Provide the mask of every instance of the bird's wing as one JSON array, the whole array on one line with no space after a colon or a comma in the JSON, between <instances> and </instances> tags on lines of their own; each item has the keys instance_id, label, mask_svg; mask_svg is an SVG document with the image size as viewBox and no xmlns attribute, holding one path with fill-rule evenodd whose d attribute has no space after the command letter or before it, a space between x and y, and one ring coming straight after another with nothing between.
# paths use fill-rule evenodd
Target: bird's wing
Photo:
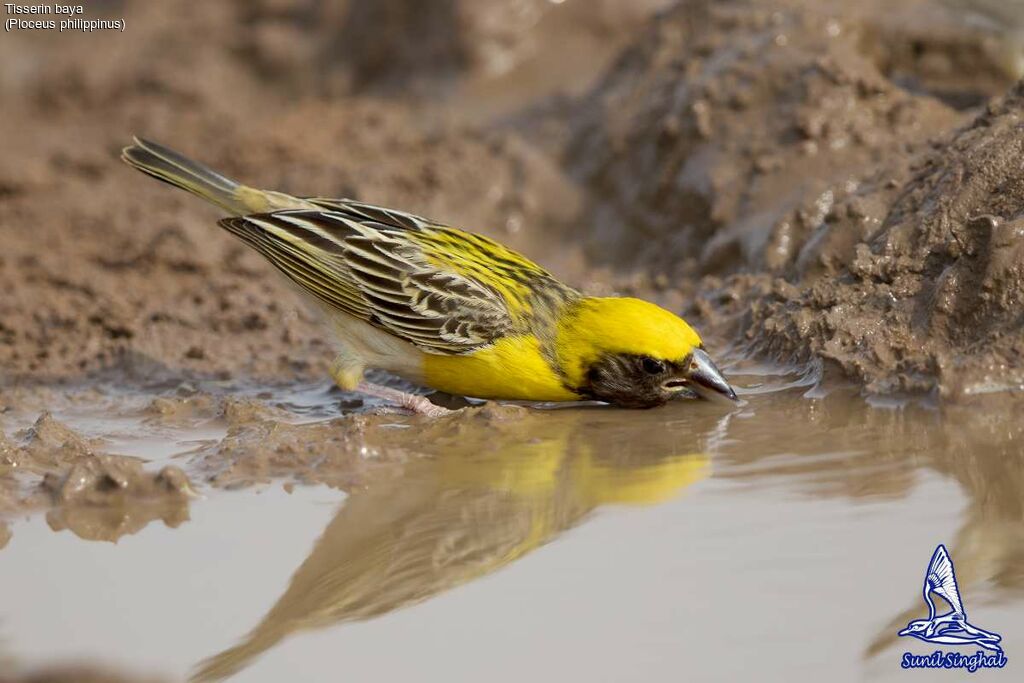
<instances>
[{"instance_id":1,"label":"bird's wing","mask_svg":"<svg viewBox=\"0 0 1024 683\"><path fill-rule=\"evenodd\" d=\"M314 197L303 200L328 209L330 213L377 231L383 231L416 245L429 263L439 271L458 275L495 292L515 319L528 316L532 305L538 297L550 296L557 299L576 296L576 292L558 281L543 268L520 254L486 237L440 224L432 220L395 210L347 199L333 199Z\"/></svg>"},{"instance_id":2,"label":"bird's wing","mask_svg":"<svg viewBox=\"0 0 1024 683\"><path fill-rule=\"evenodd\" d=\"M285 274L324 303L388 331L427 352L443 354L470 353L513 331L529 315L531 283L541 278L557 283L543 269L491 240L458 230L434 225L424 219L404 213L344 200L316 200L325 210L292 210L222 219L219 224L253 246Z\"/></svg>"},{"instance_id":3,"label":"bird's wing","mask_svg":"<svg viewBox=\"0 0 1024 683\"><path fill-rule=\"evenodd\" d=\"M930 561L926 575L926 588L936 593L948 602L955 614L966 616L961 599L955 577L953 565L946 548L940 544L936 549Z\"/></svg>"}]
</instances>

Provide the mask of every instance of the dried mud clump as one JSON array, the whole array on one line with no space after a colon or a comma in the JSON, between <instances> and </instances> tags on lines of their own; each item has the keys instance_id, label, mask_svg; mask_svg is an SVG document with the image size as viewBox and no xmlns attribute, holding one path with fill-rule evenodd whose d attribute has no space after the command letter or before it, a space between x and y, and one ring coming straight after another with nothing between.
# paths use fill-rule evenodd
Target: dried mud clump
<instances>
[{"instance_id":1,"label":"dried mud clump","mask_svg":"<svg viewBox=\"0 0 1024 683\"><path fill-rule=\"evenodd\" d=\"M835 363L875 392L938 390L945 398L1024 389L1024 135L1024 86L1018 86L956 135L948 145L939 146L914 164L911 176L899 186L878 228L854 242L835 277L820 278L802 290L791 288L756 313L752 329L759 329L791 348L804 348ZM855 222L847 219L859 200L853 199L835 209L836 222L821 229L823 243L831 231L851 231ZM807 250L811 261L817 248L812 242Z\"/></svg>"},{"instance_id":2,"label":"dried mud clump","mask_svg":"<svg viewBox=\"0 0 1024 683\"><path fill-rule=\"evenodd\" d=\"M188 502L194 494L188 478L182 470L174 466L166 466L154 473L146 470L140 459L100 452L101 443L84 437L55 419L47 412L13 441L0 437L0 511L29 509L53 506L47 518L54 529L68 528L81 537L96 540L116 540L124 535L136 532L157 518L173 527L188 519Z\"/></svg>"},{"instance_id":3,"label":"dried mud clump","mask_svg":"<svg viewBox=\"0 0 1024 683\"><path fill-rule=\"evenodd\" d=\"M140 461L119 456L94 454L75 458L66 472L61 474L47 474L42 483L43 488L51 493L59 504L103 505L122 504L128 498L151 498L159 496L167 496L184 499L193 494L189 481L181 469L173 466L166 466L154 474L146 473Z\"/></svg>"},{"instance_id":4,"label":"dried mud clump","mask_svg":"<svg viewBox=\"0 0 1024 683\"><path fill-rule=\"evenodd\" d=\"M746 268L779 271L794 261L799 246L828 209L835 192L864 171L952 126L961 115L934 98L916 96L890 82L862 51L859 20L808 2L694 1L679 3L657 19L580 106L568 163L601 203L590 232L582 236L595 256L621 262L622 252L634 255L634 264L678 276L700 273L727 273Z\"/></svg>"}]
</instances>

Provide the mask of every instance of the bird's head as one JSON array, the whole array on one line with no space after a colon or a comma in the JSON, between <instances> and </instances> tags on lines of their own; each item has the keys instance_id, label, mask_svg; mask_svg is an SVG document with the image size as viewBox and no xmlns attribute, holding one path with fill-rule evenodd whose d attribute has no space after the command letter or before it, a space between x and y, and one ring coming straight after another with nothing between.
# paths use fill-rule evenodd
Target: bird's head
<instances>
[{"instance_id":1,"label":"bird's head","mask_svg":"<svg viewBox=\"0 0 1024 683\"><path fill-rule=\"evenodd\" d=\"M907 627L900 631L899 631L898 635L902 636L915 635L924 633L932 621L923 619L921 620L914 620L908 623Z\"/></svg>"},{"instance_id":2,"label":"bird's head","mask_svg":"<svg viewBox=\"0 0 1024 683\"><path fill-rule=\"evenodd\" d=\"M570 385L579 394L623 407L634 408L657 407L678 396L722 397L735 401L736 394L703 348L699 335L681 318L654 304L634 298L604 298L590 297L574 303L560 322L556 346L557 360Z\"/></svg>"}]
</instances>

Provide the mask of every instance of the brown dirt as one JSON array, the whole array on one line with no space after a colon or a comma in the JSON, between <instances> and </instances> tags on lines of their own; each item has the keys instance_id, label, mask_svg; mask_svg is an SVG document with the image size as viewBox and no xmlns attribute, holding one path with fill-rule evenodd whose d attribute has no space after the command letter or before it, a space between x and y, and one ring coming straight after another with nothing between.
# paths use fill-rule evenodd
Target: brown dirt
<instances>
[{"instance_id":1,"label":"brown dirt","mask_svg":"<svg viewBox=\"0 0 1024 683\"><path fill-rule=\"evenodd\" d=\"M278 376L322 372L329 355L314 318L296 306L292 292L266 264L214 226L217 212L134 174L116 159L133 132L169 142L252 184L310 194L345 195L402 207L491 233L513 244L526 242L515 234L525 225L544 225L556 230L569 219L578 199L553 162L508 132L445 122L398 101L365 96L323 100L317 92L278 88L278 78L264 75L218 28L248 20L249 4L240 2L171 12L143 3L126 3L125 18L132 27L115 49L80 58L93 43L91 37L61 36L44 51L36 35L3 42L4 60L18 63L3 84L6 124L16 133L0 165L0 228L5 250L0 259L0 289L11 294L0 300L0 367L6 375L55 378L124 362L126 352L186 371Z\"/></svg>"},{"instance_id":2,"label":"brown dirt","mask_svg":"<svg viewBox=\"0 0 1024 683\"><path fill-rule=\"evenodd\" d=\"M1005 82L1004 72L962 30L955 34L938 19L934 30L904 21L929 3L908 1L892 10L870 4L855 14L834 3L683 2L661 17L580 105L566 158L577 176L593 190L592 221L580 236L590 257L629 270L648 268L647 288L677 289L726 336L739 337L747 350L787 361L821 358L874 393L937 391L946 397L1022 387L1021 256L1015 221L1024 208L1018 159L1020 98L1011 94L971 125L976 111L962 112L950 105L983 102ZM964 72L940 68L940 63L964 65Z\"/></svg>"},{"instance_id":3,"label":"brown dirt","mask_svg":"<svg viewBox=\"0 0 1024 683\"><path fill-rule=\"evenodd\" d=\"M877 393L938 390L945 398L1024 389L1024 225L1021 221L1024 197L1020 160L1024 147L1024 92L1018 87L946 142L920 156L907 167L892 170L890 180L865 185L863 190L837 203L813 241L806 244L801 255L807 268L797 276L802 288L782 288L755 310L750 331L759 328L767 332L770 345L806 350L835 363ZM885 206L884 211L865 217L864 206Z\"/></svg>"},{"instance_id":4,"label":"brown dirt","mask_svg":"<svg viewBox=\"0 0 1024 683\"><path fill-rule=\"evenodd\" d=\"M585 236L592 255L626 267L652 267L678 280L700 274L748 270L780 272L795 260L799 247L820 223L834 201L833 195L865 171L954 126L960 114L934 99L911 95L883 76L861 48L863 29L854 17L807 9L806 3L692 2L680 4L657 21L587 98L582 98L568 155L571 168L604 200ZM635 261L623 263L620 254L627 248Z\"/></svg>"}]
</instances>

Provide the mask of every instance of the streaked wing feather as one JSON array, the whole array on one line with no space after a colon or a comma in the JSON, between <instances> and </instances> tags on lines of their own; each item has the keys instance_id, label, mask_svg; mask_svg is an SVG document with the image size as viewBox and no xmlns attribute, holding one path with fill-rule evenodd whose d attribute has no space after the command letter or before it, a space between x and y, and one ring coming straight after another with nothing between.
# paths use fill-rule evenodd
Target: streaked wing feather
<instances>
[{"instance_id":1,"label":"streaked wing feather","mask_svg":"<svg viewBox=\"0 0 1024 683\"><path fill-rule=\"evenodd\" d=\"M501 297L513 318L527 313L531 307L530 300L538 291L560 298L576 296L575 292L555 280L552 275L536 264L487 237L445 226L426 218L403 212L347 199L336 199L313 197L304 200L325 208L330 213L375 229L402 235L406 240L415 245L435 268L433 272L448 272L460 278L446 282L445 295L479 296L480 292L459 292L460 282L468 285L483 284ZM539 289L533 286L542 280L547 286Z\"/></svg>"},{"instance_id":2,"label":"streaked wing feather","mask_svg":"<svg viewBox=\"0 0 1024 683\"><path fill-rule=\"evenodd\" d=\"M349 199L339 199L314 197L304 199L327 210L342 213L359 222L373 222L392 228L403 230L418 230L431 226L438 225L435 221L401 211L364 203Z\"/></svg>"},{"instance_id":3,"label":"streaked wing feather","mask_svg":"<svg viewBox=\"0 0 1024 683\"><path fill-rule=\"evenodd\" d=\"M241 217L232 217L219 220L220 225L240 238L265 256L275 266L291 279L322 301L359 318L366 318L370 313L370 309L365 300L354 286L348 287L337 284L326 286L330 278L325 276L314 263L310 262L304 251L296 249L287 241L263 231L263 225L253 222Z\"/></svg>"},{"instance_id":4,"label":"streaked wing feather","mask_svg":"<svg viewBox=\"0 0 1024 683\"><path fill-rule=\"evenodd\" d=\"M516 324L505 293L482 278L488 263L472 264L482 270L461 272L447 264L459 263L463 255L455 254L449 260L433 258L437 244L410 239L412 231L429 236L441 232L455 234L455 240L445 233L442 243L458 248L457 231L429 226L423 219L407 214L348 201L310 199L326 209L322 211L294 210L223 219L220 224L260 251L287 276L327 304L384 329L428 352L454 354L471 352L510 332ZM480 250L476 245L467 245L466 250Z\"/></svg>"}]
</instances>

